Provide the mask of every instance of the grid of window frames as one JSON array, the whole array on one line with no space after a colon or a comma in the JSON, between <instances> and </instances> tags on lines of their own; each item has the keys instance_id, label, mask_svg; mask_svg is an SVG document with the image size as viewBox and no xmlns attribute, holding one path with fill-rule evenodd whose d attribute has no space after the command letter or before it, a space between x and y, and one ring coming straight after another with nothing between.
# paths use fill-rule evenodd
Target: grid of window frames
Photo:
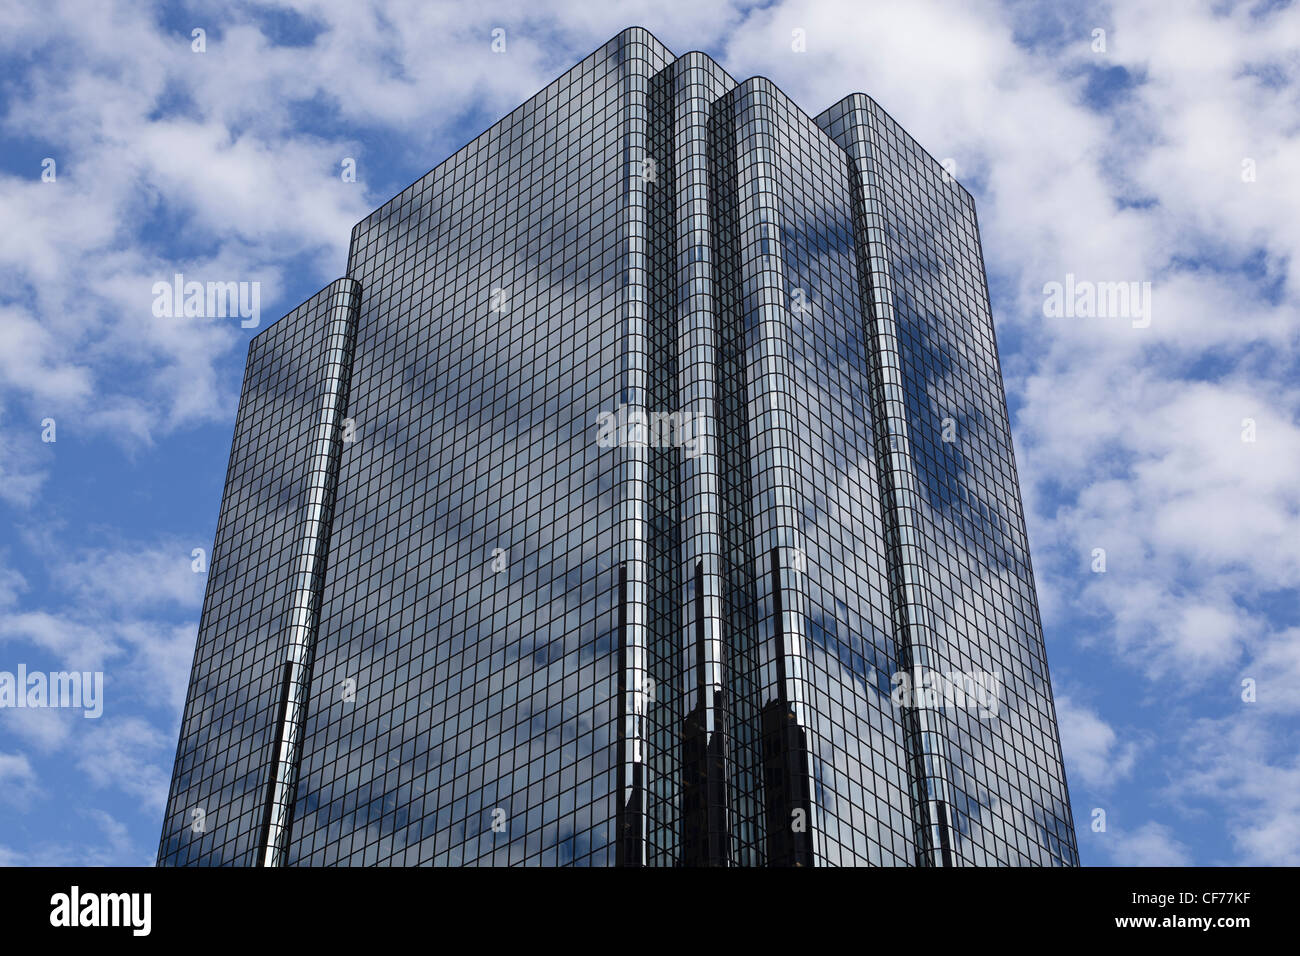
<instances>
[{"instance_id":1,"label":"grid of window frames","mask_svg":"<svg viewBox=\"0 0 1300 956\"><path fill-rule=\"evenodd\" d=\"M321 401L327 389L330 310L338 283L334 283L258 334L250 344L217 531L209 565L207 590L158 855L160 865L252 865L264 814L284 656L293 571L310 506L304 481L313 455L312 441Z\"/></svg>"},{"instance_id":2,"label":"grid of window frames","mask_svg":"<svg viewBox=\"0 0 1300 956\"><path fill-rule=\"evenodd\" d=\"M1001 694L997 708L953 707L944 709L959 856L966 865L1077 865L1077 853L1035 592L973 198L869 97L856 93L817 118L845 148L870 140L871 179L879 190L903 363L905 403L922 507L923 542L937 606L931 609L942 642L945 669L953 673L994 675Z\"/></svg>"},{"instance_id":3,"label":"grid of window frames","mask_svg":"<svg viewBox=\"0 0 1300 956\"><path fill-rule=\"evenodd\" d=\"M622 33L356 226L348 269L362 291L348 408L354 432L341 457L288 861L295 864L492 865L914 865L920 855L908 737L890 690L900 662L878 438L868 371L873 355L854 221L855 145L869 138L895 310L933 616L944 668L1000 675L999 714L948 708L941 723L958 864L1077 862L972 199L871 100L856 93L813 120L763 78L738 84L702 53L675 58L639 27ZM250 863L267 768L281 623L324 338L320 294L253 340L159 861L178 863ZM598 414L625 411L691 412L698 449L598 440ZM194 808L207 812L207 831L194 830Z\"/></svg>"},{"instance_id":4,"label":"grid of window frames","mask_svg":"<svg viewBox=\"0 0 1300 956\"><path fill-rule=\"evenodd\" d=\"M760 182L762 199L742 215L743 260L781 264L779 289L781 393L760 409L785 403L794 426L790 430L791 477L787 488L793 516L785 519L801 553L785 562L789 603L803 599L802 663L807 699L815 863L834 865L909 865L916 859L900 720L889 698L889 677L895 670L878 484L873 456L870 405L867 394L865 329L859 311L846 155L772 83L757 81L737 117L740 153L762 151L767 173ZM771 298L752 298L745 303L748 326L756 325L755 310L772 306ZM780 500L757 489L752 497L765 504ZM751 418L750 429L762 430L762 421Z\"/></svg>"},{"instance_id":5,"label":"grid of window frames","mask_svg":"<svg viewBox=\"0 0 1300 956\"><path fill-rule=\"evenodd\" d=\"M627 78L657 73L667 61L647 36L622 38L589 58L362 222L354 232L350 272L364 287L353 387L357 439L344 453L291 860L302 864L613 864L619 725L616 485L621 449L598 447L597 413L615 411L624 396L622 323L628 165L624 137L646 117L626 107Z\"/></svg>"}]
</instances>

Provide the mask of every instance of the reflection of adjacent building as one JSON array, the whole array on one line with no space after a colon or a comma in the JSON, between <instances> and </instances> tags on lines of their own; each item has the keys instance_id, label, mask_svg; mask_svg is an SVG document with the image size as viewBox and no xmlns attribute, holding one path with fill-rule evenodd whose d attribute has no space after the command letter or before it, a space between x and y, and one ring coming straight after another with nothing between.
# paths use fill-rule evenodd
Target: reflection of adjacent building
<instances>
[{"instance_id":1,"label":"reflection of adjacent building","mask_svg":"<svg viewBox=\"0 0 1300 956\"><path fill-rule=\"evenodd\" d=\"M1076 864L1077 859L972 199L869 98L856 93L812 119L763 78L737 82L702 53L675 57L644 30L630 28L362 221L353 231L347 275L252 340L159 857L162 864L874 865ZM891 699L891 674L997 674L1002 697L990 713L944 701L900 708Z\"/></svg>"}]
</instances>

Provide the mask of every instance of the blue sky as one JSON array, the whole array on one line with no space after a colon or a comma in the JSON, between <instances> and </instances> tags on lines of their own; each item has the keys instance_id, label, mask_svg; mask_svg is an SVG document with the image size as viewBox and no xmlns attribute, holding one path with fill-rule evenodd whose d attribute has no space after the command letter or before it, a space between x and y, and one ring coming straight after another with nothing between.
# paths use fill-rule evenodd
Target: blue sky
<instances>
[{"instance_id":1,"label":"blue sky","mask_svg":"<svg viewBox=\"0 0 1300 956\"><path fill-rule=\"evenodd\" d=\"M106 712L94 721L68 710L0 709L0 864L146 864L153 861L204 588L190 554L211 548L248 338L238 320L154 317L152 286L179 273L201 280L261 282L261 328L343 272L351 225L622 28L640 23L678 53L702 48L736 76L767 75L814 115L852 90L870 93L969 187L977 200L1082 858L1086 864L1300 864L1300 273L1300 7L1285 3L794 2L472 3L19 3L0 6L0 671L103 670ZM1082 281L1151 283L1151 319L1045 315L1045 284ZM490 52L495 27L506 30L506 53ZM357 182L342 181L341 162L356 159ZM206 52L192 50L194 28L206 30ZM55 419L55 442L42 441L43 419ZM1106 551L1106 572L1093 572L1096 548ZM804 30L806 51L792 50L793 30ZM54 159L55 181L42 181L44 159Z\"/></svg>"}]
</instances>

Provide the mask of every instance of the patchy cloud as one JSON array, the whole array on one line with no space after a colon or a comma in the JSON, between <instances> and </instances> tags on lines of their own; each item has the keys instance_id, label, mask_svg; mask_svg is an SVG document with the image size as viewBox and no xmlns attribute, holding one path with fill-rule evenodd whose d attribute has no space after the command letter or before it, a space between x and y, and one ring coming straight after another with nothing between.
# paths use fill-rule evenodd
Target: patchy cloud
<instances>
[{"instance_id":1,"label":"patchy cloud","mask_svg":"<svg viewBox=\"0 0 1300 956\"><path fill-rule=\"evenodd\" d=\"M813 114L855 89L870 93L937 157L950 159L977 202L1053 674L1072 691L1058 702L1077 820L1104 804L1117 827L1082 840L1085 863L1296 862L1295 773L1300 575L1300 275L1300 67L1300 7L1247 3L858 2L810 0L778 3L482 4L188 4L180 15L129 4L6 3L0 19L0 371L0 655L105 668L120 711L97 723L54 712L0 714L0 753L25 755L7 771L37 781L79 833L37 838L39 802L0 808L8 838L0 862L138 861L153 850L205 578L188 570L190 549L210 546L249 331L229 317L155 317L156 281L259 281L264 324L342 273L351 224L621 29L640 22L679 53L703 48L737 76L768 75ZM1048 316L1043 289L1065 281L1151 283L1150 316ZM489 54L492 28L506 30L507 55ZM191 50L193 27L207 30L206 53ZM338 175L344 158L356 159L357 183ZM805 30L807 53L793 52L792 30ZM42 440L44 419L57 421L57 442ZM55 160L56 181L42 181L43 159ZM1242 701L1242 680L1255 681L1256 700ZM94 853L68 854L80 838ZM88 783L96 810L82 812Z\"/></svg>"}]
</instances>

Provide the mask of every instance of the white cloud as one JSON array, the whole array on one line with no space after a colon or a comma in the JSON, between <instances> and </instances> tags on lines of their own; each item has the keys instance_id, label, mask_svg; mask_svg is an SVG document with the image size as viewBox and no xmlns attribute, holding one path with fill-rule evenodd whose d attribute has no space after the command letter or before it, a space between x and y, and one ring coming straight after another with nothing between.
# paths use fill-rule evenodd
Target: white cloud
<instances>
[{"instance_id":1,"label":"white cloud","mask_svg":"<svg viewBox=\"0 0 1300 956\"><path fill-rule=\"evenodd\" d=\"M1208 812L1222 816L1241 864L1300 866L1300 758L1297 754L1295 727L1286 728L1244 702L1235 716L1214 720L1198 720L1189 728L1182 743L1191 756L1182 774L1169 787L1170 796L1189 804L1209 805Z\"/></svg>"},{"instance_id":2,"label":"white cloud","mask_svg":"<svg viewBox=\"0 0 1300 956\"><path fill-rule=\"evenodd\" d=\"M0 799L21 808L26 807L38 791L37 775L27 756L22 753L8 753L0 752Z\"/></svg>"},{"instance_id":3,"label":"white cloud","mask_svg":"<svg viewBox=\"0 0 1300 956\"><path fill-rule=\"evenodd\" d=\"M65 709L41 708L4 708L0 713L0 727L6 738L10 736L32 746L39 754L47 754L59 751L81 730L85 721L80 712L75 712Z\"/></svg>"},{"instance_id":4,"label":"white cloud","mask_svg":"<svg viewBox=\"0 0 1300 956\"><path fill-rule=\"evenodd\" d=\"M8 615L0 620L0 640L13 654L12 645L17 642L25 642L53 656L62 669L85 671L104 670L105 664L122 654L122 647L103 626L75 621L64 616L43 611L27 611ZM38 669L35 661L29 665L32 670Z\"/></svg>"},{"instance_id":5,"label":"white cloud","mask_svg":"<svg viewBox=\"0 0 1300 956\"><path fill-rule=\"evenodd\" d=\"M9 406L0 400L0 501L16 507L27 507L35 502L48 474L47 470L51 457L50 448L40 440L42 415L31 416L25 421L12 413Z\"/></svg>"},{"instance_id":6,"label":"white cloud","mask_svg":"<svg viewBox=\"0 0 1300 956\"><path fill-rule=\"evenodd\" d=\"M170 606L196 610L201 603L207 574L193 571L193 543L170 537L166 539L138 545L123 544L115 547L86 549L58 564L57 577L78 601L95 607L135 611ZM204 544L205 555L210 548Z\"/></svg>"},{"instance_id":7,"label":"white cloud","mask_svg":"<svg viewBox=\"0 0 1300 956\"><path fill-rule=\"evenodd\" d=\"M40 840L29 850L19 850L0 844L0 866L94 867L119 865L153 865L155 855L141 853L131 840L127 826L104 810L92 808L76 813L79 819L89 820L99 832L100 840L93 839L93 834L83 834L81 838L64 841Z\"/></svg>"},{"instance_id":8,"label":"white cloud","mask_svg":"<svg viewBox=\"0 0 1300 956\"><path fill-rule=\"evenodd\" d=\"M76 748L78 766L87 776L92 785L99 788L113 788L141 800L148 811L160 814L164 808L174 755L175 740L141 718L107 716L100 720L86 723L94 725L78 736Z\"/></svg>"},{"instance_id":9,"label":"white cloud","mask_svg":"<svg viewBox=\"0 0 1300 956\"><path fill-rule=\"evenodd\" d=\"M1067 773L1077 794L1079 782L1088 788L1107 790L1131 774L1139 752L1137 741L1122 739L1110 725L1092 709L1077 703L1068 695L1058 694L1055 702L1062 743L1062 749L1067 761Z\"/></svg>"},{"instance_id":10,"label":"white cloud","mask_svg":"<svg viewBox=\"0 0 1300 956\"><path fill-rule=\"evenodd\" d=\"M1173 830L1167 825L1152 821L1143 824L1133 831L1115 829L1100 836L1113 864L1121 866L1188 866L1194 863L1189 848L1175 837Z\"/></svg>"},{"instance_id":11,"label":"white cloud","mask_svg":"<svg viewBox=\"0 0 1300 956\"><path fill-rule=\"evenodd\" d=\"M5 562L3 553L0 553L0 609L5 609L17 603L20 594L28 588L25 578L15 569L8 566Z\"/></svg>"},{"instance_id":12,"label":"white cloud","mask_svg":"<svg viewBox=\"0 0 1300 956\"><path fill-rule=\"evenodd\" d=\"M1240 681L1248 679L1254 681L1255 707L1268 714L1293 716L1300 711L1300 627L1291 627L1270 634L1232 689L1238 696L1246 691Z\"/></svg>"}]
</instances>

